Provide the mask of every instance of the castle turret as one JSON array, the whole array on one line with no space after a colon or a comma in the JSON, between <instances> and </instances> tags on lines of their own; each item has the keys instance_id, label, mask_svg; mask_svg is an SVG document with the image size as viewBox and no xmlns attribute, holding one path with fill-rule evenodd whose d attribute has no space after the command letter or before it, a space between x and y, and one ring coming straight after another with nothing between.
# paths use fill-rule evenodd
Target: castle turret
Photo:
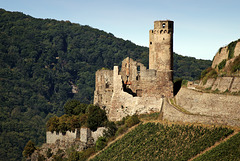
<instances>
[{"instance_id":1,"label":"castle turret","mask_svg":"<svg viewBox=\"0 0 240 161\"><path fill-rule=\"evenodd\" d=\"M154 69L160 71L165 71L172 70L173 68L173 31L174 25L173 21L165 20L167 21L155 21L154 24L154 29L149 31L149 69Z\"/></svg>"}]
</instances>

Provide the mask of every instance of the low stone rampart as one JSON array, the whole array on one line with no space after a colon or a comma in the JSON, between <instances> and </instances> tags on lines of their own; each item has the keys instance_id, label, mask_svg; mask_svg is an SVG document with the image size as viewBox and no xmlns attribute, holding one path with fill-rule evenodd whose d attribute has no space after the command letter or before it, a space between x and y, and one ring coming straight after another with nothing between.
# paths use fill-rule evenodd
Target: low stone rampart
<instances>
[{"instance_id":1,"label":"low stone rampart","mask_svg":"<svg viewBox=\"0 0 240 161\"><path fill-rule=\"evenodd\" d=\"M228 91L233 92L239 92L240 90L240 77L218 77L216 78L209 78L204 86L202 82L201 81L200 86L202 86L204 88L212 88L210 89L214 91L217 90L221 92L224 92L228 90Z\"/></svg>"},{"instance_id":2,"label":"low stone rampart","mask_svg":"<svg viewBox=\"0 0 240 161\"><path fill-rule=\"evenodd\" d=\"M218 94L205 93L199 92L185 88L181 88L177 95L175 96L176 104L184 109L190 113L190 114L183 113L172 106L165 102L164 101L163 114L163 118L174 121L193 122L199 122L211 124L221 124L235 126L240 126L240 97L237 96Z\"/></svg>"},{"instance_id":3,"label":"low stone rampart","mask_svg":"<svg viewBox=\"0 0 240 161\"><path fill-rule=\"evenodd\" d=\"M63 133L54 131L54 132L47 131L46 134L46 143L55 143L57 139L62 140L68 142L73 142L76 138L76 131L78 130L76 130L73 132L67 131L64 135Z\"/></svg>"},{"instance_id":4,"label":"low stone rampart","mask_svg":"<svg viewBox=\"0 0 240 161\"><path fill-rule=\"evenodd\" d=\"M103 127L99 127L96 131L92 131L88 128L83 128L77 129L76 128L74 132L68 131L65 133L60 133L62 132L57 133L56 131L52 132L48 131L46 133L46 143L53 144L51 143L56 143L57 140L61 142L75 142L77 140L83 143L87 143L91 137L94 144L100 136L103 136L104 130L107 130L107 128Z\"/></svg>"}]
</instances>

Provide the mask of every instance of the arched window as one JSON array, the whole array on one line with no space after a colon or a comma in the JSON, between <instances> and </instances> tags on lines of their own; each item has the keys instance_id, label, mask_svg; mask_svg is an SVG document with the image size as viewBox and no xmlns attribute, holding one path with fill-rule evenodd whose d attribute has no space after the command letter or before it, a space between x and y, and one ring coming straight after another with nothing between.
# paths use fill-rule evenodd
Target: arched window
<instances>
[{"instance_id":1,"label":"arched window","mask_svg":"<svg viewBox=\"0 0 240 161\"><path fill-rule=\"evenodd\" d=\"M164 24L163 22L162 27L165 28L166 26L165 22Z\"/></svg>"},{"instance_id":2,"label":"arched window","mask_svg":"<svg viewBox=\"0 0 240 161\"><path fill-rule=\"evenodd\" d=\"M138 65L137 68L137 73L140 73L140 65Z\"/></svg>"}]
</instances>

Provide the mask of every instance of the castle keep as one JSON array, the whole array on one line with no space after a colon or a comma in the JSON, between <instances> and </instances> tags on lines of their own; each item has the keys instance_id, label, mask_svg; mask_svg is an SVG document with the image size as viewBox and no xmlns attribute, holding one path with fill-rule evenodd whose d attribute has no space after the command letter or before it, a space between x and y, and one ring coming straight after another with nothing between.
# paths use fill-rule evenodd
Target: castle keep
<instances>
[{"instance_id":1,"label":"castle keep","mask_svg":"<svg viewBox=\"0 0 240 161\"><path fill-rule=\"evenodd\" d=\"M123 117L129 115L156 112L160 111L162 106L164 97L173 97L173 26L173 21L165 20L167 21L154 21L154 29L149 31L149 70L142 64L128 57L122 61L121 71L119 71L118 66L114 66L113 70L102 69L97 71L96 74L94 98L94 104L98 105L102 108L106 110L109 119L113 121L119 120Z\"/></svg>"}]
</instances>

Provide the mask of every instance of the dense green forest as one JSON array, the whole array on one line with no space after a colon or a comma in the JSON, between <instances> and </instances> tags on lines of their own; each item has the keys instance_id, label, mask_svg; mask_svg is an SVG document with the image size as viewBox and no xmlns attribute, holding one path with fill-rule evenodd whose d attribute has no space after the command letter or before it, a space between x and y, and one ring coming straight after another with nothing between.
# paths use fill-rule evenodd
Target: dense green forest
<instances>
[{"instance_id":1,"label":"dense green forest","mask_svg":"<svg viewBox=\"0 0 240 161\"><path fill-rule=\"evenodd\" d=\"M81 101L81 103L92 103L95 79L94 80L95 71L103 67L111 69L115 65L120 65L121 61L127 56L139 61L148 66L148 48L139 46L129 41L114 37L114 35L88 26L84 26L66 21L58 21L50 19L37 19L19 12L10 12L0 9L0 93L0 154L1 160L21 160L23 148L30 139L38 146L42 144L45 140L45 125L48 119L54 115L59 116L63 115L63 105L70 99L76 99ZM200 76L201 71L211 65L211 61L207 60L200 60L190 57L183 57L174 53L174 74L175 78L184 78L190 80L196 79ZM72 86L77 86L78 93L72 93Z\"/></svg>"},{"instance_id":2,"label":"dense green forest","mask_svg":"<svg viewBox=\"0 0 240 161\"><path fill-rule=\"evenodd\" d=\"M212 146L215 142L223 139L233 132L233 130L225 128L220 127L209 128L205 128L200 126L196 126L174 125L165 125L158 123L145 123L147 124L142 124L137 127L122 138L118 140L103 151L92 160L96 161L101 160L101 161L118 160L163 160L167 161L180 160L188 160L195 156L207 148Z\"/></svg>"}]
</instances>

